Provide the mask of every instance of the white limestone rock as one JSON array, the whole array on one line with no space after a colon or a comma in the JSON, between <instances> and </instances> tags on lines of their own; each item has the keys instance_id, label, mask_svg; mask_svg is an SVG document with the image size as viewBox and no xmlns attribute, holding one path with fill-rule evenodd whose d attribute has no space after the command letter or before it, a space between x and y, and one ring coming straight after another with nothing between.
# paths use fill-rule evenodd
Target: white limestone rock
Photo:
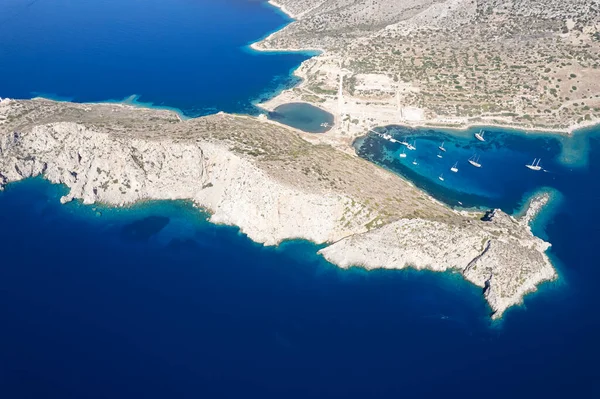
<instances>
[{"instance_id":1,"label":"white limestone rock","mask_svg":"<svg viewBox=\"0 0 600 399\"><path fill-rule=\"evenodd\" d=\"M8 183L40 175L52 182L66 185L70 189L60 202L78 199L87 204L98 202L119 206L145 200L189 200L210 211L212 222L237 226L253 240L270 246L290 238L302 238L318 243L332 243L320 251L326 259L342 267L356 266L396 269L408 267L438 271L457 270L468 280L485 289L484 294L496 318L544 281L556 278L556 273L545 253L550 245L532 234L529 223L550 197L538 195L520 221L498 210L489 223L479 220L480 215L448 209L398 177L362 160L338 152L333 148L308 144L292 131L255 119L223 115L185 122L164 111L145 110L114 105L69 104L35 100L2 102L0 109L0 189ZM271 142L263 140L268 126ZM303 161L299 168L289 167Z\"/></svg>"},{"instance_id":2,"label":"white limestone rock","mask_svg":"<svg viewBox=\"0 0 600 399\"><path fill-rule=\"evenodd\" d=\"M549 248L550 244L534 236L526 223L520 222L498 210L492 221L458 225L449 224L418 219L402 219L378 229L344 239L319 251L328 260L343 267L359 265L369 269L379 268L398 269L409 267L439 271L456 270L462 273L466 279L476 285L486 289L484 295L492 310L494 319L501 317L504 311L513 305L521 303L524 295L535 290L541 282L555 279L557 275L545 252Z\"/></svg>"}]
</instances>

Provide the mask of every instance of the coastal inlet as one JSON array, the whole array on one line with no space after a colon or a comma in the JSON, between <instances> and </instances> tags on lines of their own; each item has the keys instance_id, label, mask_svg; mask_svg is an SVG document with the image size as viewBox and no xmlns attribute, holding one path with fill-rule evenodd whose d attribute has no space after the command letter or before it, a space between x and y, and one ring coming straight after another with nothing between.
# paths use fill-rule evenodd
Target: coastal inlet
<instances>
[{"instance_id":1,"label":"coastal inlet","mask_svg":"<svg viewBox=\"0 0 600 399\"><path fill-rule=\"evenodd\" d=\"M483 129L486 141L481 141L474 136L480 132L480 128L460 132L428 129L416 129L399 126L389 126L376 129L364 137L358 139L353 143L358 155L405 177L438 199L452 206L500 208L509 213L515 212L522 206L524 196L545 187L561 188L562 183L573 177L572 163L568 165L561 161L567 149L563 138L546 134L527 135L513 131L487 127ZM541 158L539 170L532 170L526 166ZM476 167L470 162L472 158L478 160Z\"/></svg>"}]
</instances>

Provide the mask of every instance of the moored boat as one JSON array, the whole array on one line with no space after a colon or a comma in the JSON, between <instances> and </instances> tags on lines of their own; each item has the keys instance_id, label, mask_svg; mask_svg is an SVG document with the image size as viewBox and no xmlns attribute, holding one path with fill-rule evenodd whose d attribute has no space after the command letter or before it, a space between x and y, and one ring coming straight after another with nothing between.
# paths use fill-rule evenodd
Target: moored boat
<instances>
[{"instance_id":1,"label":"moored boat","mask_svg":"<svg viewBox=\"0 0 600 399\"><path fill-rule=\"evenodd\" d=\"M474 155L467 161L473 166L479 168L481 167L481 164L479 162L479 156L475 155Z\"/></svg>"},{"instance_id":2,"label":"moored boat","mask_svg":"<svg viewBox=\"0 0 600 399\"><path fill-rule=\"evenodd\" d=\"M481 130L477 133L475 133L475 138L480 141L485 142L484 133L486 133L482 130Z\"/></svg>"},{"instance_id":3,"label":"moored boat","mask_svg":"<svg viewBox=\"0 0 600 399\"><path fill-rule=\"evenodd\" d=\"M535 171L538 171L542 169L541 166L539 166L541 159L534 159L534 161L530 164L524 165L528 168Z\"/></svg>"}]
</instances>

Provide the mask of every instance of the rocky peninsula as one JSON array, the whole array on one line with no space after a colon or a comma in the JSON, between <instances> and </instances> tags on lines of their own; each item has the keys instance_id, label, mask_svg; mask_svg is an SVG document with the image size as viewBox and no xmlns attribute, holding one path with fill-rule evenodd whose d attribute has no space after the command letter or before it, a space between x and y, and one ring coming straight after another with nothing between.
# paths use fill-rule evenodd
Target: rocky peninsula
<instances>
[{"instance_id":1,"label":"rocky peninsula","mask_svg":"<svg viewBox=\"0 0 600 399\"><path fill-rule=\"evenodd\" d=\"M139 108L116 104L75 104L40 100L4 100L0 101L0 189L12 182L35 176L42 176L52 182L66 185L70 191L61 201L82 200L86 205L98 202L119 206L145 200L186 199L209 211L213 222L237 226L252 240L272 246L286 239L300 238L327 245L321 252L326 259L342 267L352 266L396 268L413 267L442 271L455 270L482 289L495 317L500 317L507 308L521 302L527 292L534 291L541 282L556 278L556 273L545 252L550 245L533 235L528 225L532 212L519 220L497 210L489 221L483 221L481 213L454 210L434 200L398 176L362 159L324 144L310 142L315 137L259 118L220 114L183 121L174 112ZM541 196L534 200L534 210L547 197Z\"/></svg>"}]
</instances>

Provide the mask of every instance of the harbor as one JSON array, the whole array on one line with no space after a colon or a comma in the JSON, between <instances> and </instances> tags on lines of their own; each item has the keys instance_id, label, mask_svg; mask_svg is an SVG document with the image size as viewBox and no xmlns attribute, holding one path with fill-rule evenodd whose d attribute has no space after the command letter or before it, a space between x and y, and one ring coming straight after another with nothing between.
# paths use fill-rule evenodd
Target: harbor
<instances>
[{"instance_id":1,"label":"harbor","mask_svg":"<svg viewBox=\"0 0 600 399\"><path fill-rule=\"evenodd\" d=\"M560 163L561 155L561 144L558 139L550 136L526 136L515 131L486 128L479 128L457 134L451 134L431 129L416 129L398 126L389 126L370 130L368 135L355 141L354 146L359 156L372 161L403 176L441 200L457 206L483 206L491 203L508 211L517 208L522 200L523 193L533 190L536 185L544 186L551 185L557 173L566 173L567 168ZM505 198L505 192L513 193L510 199ZM543 164L540 158L546 159Z\"/></svg>"}]
</instances>

